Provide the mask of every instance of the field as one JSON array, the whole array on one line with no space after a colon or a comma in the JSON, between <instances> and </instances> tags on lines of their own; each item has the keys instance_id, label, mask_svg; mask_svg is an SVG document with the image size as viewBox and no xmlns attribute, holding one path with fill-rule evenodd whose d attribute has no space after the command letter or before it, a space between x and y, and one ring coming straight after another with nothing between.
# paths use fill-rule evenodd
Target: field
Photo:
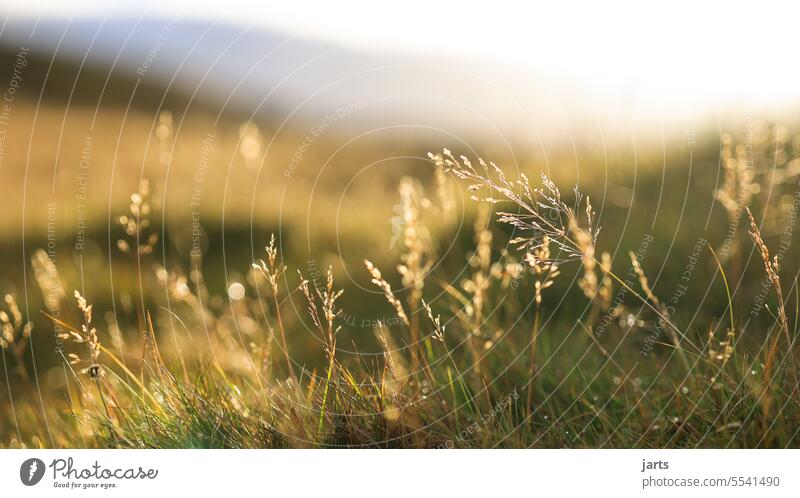
<instances>
[{"instance_id":1,"label":"field","mask_svg":"<svg viewBox=\"0 0 800 498\"><path fill-rule=\"evenodd\" d=\"M94 101L95 92L64 101L64 88L42 91L33 72L3 127L2 177L6 208L2 216L2 376L7 387L0 397L0 445L7 447L122 447L126 448L263 447L517 448L536 447L797 447L800 442L800 373L797 344L799 303L796 219L799 207L800 127L774 118L728 119L724 130L706 124L632 141L589 134L583 141L473 146L432 133L370 138L351 143L334 129L291 128L193 108L178 96L163 102L145 95L136 105Z\"/></svg>"}]
</instances>

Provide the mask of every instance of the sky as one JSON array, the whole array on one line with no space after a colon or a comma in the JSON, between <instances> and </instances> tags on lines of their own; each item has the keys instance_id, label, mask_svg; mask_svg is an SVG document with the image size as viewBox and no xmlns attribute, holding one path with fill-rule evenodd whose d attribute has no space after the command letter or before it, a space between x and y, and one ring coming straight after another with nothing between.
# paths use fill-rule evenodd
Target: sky
<instances>
[{"instance_id":1,"label":"sky","mask_svg":"<svg viewBox=\"0 0 800 498\"><path fill-rule=\"evenodd\" d=\"M563 79L579 86L584 94L601 102L622 90L635 90L640 108L679 113L704 108L734 105L773 106L800 101L800 69L796 28L800 6L784 0L746 3L669 1L657 6L641 1L582 2L463 2L406 0L392 3L318 0L267 1L229 0L213 2L173 0L102 1L14 0L0 2L0 11L11 17L138 16L193 18L275 29L302 36L373 52L414 52L446 55L499 62L524 72Z\"/></svg>"}]
</instances>

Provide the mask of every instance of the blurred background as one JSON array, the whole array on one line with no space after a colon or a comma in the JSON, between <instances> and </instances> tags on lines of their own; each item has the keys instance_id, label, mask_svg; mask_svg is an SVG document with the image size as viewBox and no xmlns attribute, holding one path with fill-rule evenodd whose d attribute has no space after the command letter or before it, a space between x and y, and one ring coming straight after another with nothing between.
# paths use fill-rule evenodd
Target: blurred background
<instances>
[{"instance_id":1,"label":"blurred background","mask_svg":"<svg viewBox=\"0 0 800 498\"><path fill-rule=\"evenodd\" d=\"M781 239L800 165L794 157L800 141L795 115L800 94L795 10L789 2L734 6L673 2L654 8L637 2L488 4L410 1L390 6L352 2L44 1L1 2L0 53L0 200L0 292L15 294L25 316L44 332L51 329L31 262L37 250L44 249L70 290L81 289L110 328L137 330L137 303L161 313L159 272L202 270L211 308L239 299L252 267L274 232L290 275L319 273L330 266L345 291L341 304L359 320L382 318L390 312L363 267L365 257L376 262L396 288L402 287L395 272L402 221L398 185L407 176L432 195L437 186L427 153L447 147L459 154L493 160L510 174L547 172L568 193L575 184L591 196L603 227L599 241L621 266L647 235L654 238L645 262L656 290L671 294L699 238L722 248L732 222L720 197L727 166L724 152L749 164L759 180L754 204L776 206L765 218L765 234ZM468 262L477 208L463 189L447 180L457 205L435 234L438 278L458 280ZM142 236L157 233L151 252L133 255L123 216L130 216L131 194L140 191L144 178L150 225ZM298 333L292 339L299 363L320 357L315 338ZM51 334L33 335L41 365L58 365ZM352 326L341 343L368 350L374 347L369 327ZM725 301L714 296L695 326L699 330L724 311ZM561 293L567 310L586 304L565 278ZM705 295L707 280L698 278L687 292L698 300ZM702 264L700 274L712 274L714 266ZM761 277L750 279L756 293ZM45 376L57 387L59 375Z\"/></svg>"}]
</instances>

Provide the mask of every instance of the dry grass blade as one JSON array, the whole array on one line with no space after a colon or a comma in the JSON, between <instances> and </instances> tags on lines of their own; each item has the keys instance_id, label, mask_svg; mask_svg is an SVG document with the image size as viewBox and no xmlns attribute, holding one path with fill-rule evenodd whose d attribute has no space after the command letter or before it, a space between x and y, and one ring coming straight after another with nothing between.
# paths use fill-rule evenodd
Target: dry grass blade
<instances>
[{"instance_id":1,"label":"dry grass blade","mask_svg":"<svg viewBox=\"0 0 800 498\"><path fill-rule=\"evenodd\" d=\"M383 291L386 299L394 308L398 317L407 327L411 324L400 300L396 298L389 283L383 278L380 271L373 263L368 260L364 260L364 263L368 271L372 277L371 281Z\"/></svg>"},{"instance_id":2,"label":"dry grass blade","mask_svg":"<svg viewBox=\"0 0 800 498\"><path fill-rule=\"evenodd\" d=\"M260 273L267 281L270 285L277 324L281 339L281 345L290 378L296 382L297 378L291 359L288 348L285 329L281 309L280 302L278 298L279 290L279 283L281 279L285 275L286 267L278 262L278 251L274 233L270 238L270 243L265 249L267 256L267 261L261 260L257 263L253 263L252 267ZM303 281L301 275L301 287Z\"/></svg>"},{"instance_id":3,"label":"dry grass blade","mask_svg":"<svg viewBox=\"0 0 800 498\"><path fill-rule=\"evenodd\" d=\"M800 375L797 371L793 348L794 343L791 336L786 308L779 272L779 264L777 255L771 259L768 247L761 236L761 232L749 208L746 208L750 224L750 234L760 254L767 276L771 283L777 298L778 322L786 343L786 355L791 365L789 369L792 373L794 379L795 387L791 392L796 393L800 382ZM765 375L768 375L775 362L774 357L777 353L777 339L768 353L768 357L765 363Z\"/></svg>"}]
</instances>

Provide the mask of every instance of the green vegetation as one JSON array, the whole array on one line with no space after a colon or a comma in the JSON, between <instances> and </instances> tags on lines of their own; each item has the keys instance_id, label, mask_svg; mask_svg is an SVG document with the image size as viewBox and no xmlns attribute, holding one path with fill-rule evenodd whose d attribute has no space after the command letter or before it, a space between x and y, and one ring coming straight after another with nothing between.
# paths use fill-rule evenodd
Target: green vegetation
<instances>
[{"instance_id":1,"label":"green vegetation","mask_svg":"<svg viewBox=\"0 0 800 498\"><path fill-rule=\"evenodd\" d=\"M733 135L722 135L720 151L709 147L698 153L701 173L675 166L664 183L655 167L644 170L628 194L591 188L566 194L547 175L515 174L494 164L445 152L428 157L429 175L398 178L398 197L369 205L394 213L391 224L367 213L336 234L342 239L377 240L391 227L392 246L349 242L349 259L299 251L293 223L268 239L265 252L234 263L224 258L225 273L196 256L170 265L159 251L173 240L157 227L164 200L152 202L150 184L142 181L124 214L115 219L114 267L132 269L135 277L118 281L100 324L88 297L93 286L67 280L44 250L31 254L32 270L42 295L42 319L27 319L39 310L20 311L21 295L9 294L2 315L3 365L10 392L2 401L2 444L9 446L176 448L197 447L797 447L800 429L797 354L799 261L792 257L797 210L798 145L785 128L766 126L740 144ZM59 357L38 356L34 369L33 343L50 345L53 330L62 346Z\"/></svg>"}]
</instances>

